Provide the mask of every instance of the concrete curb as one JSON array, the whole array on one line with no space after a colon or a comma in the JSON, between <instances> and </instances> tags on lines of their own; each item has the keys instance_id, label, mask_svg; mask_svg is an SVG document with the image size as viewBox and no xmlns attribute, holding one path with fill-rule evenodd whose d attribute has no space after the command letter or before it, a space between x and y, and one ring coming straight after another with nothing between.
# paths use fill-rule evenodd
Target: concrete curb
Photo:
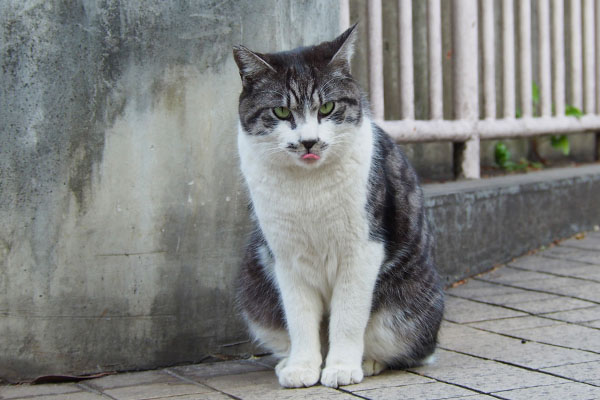
<instances>
[{"instance_id":1,"label":"concrete curb","mask_svg":"<svg viewBox=\"0 0 600 400\"><path fill-rule=\"evenodd\" d=\"M557 239L568 237L578 232L589 230L600 223L600 165L566 168L473 181L460 181L449 183L424 185L428 217L437 242L435 255L438 268L446 284L477 274Z\"/></svg>"}]
</instances>

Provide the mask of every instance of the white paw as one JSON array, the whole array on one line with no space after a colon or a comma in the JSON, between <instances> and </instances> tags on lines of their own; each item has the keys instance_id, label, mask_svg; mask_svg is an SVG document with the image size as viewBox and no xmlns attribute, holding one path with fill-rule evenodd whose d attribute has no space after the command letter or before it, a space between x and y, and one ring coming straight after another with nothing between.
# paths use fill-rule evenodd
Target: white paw
<instances>
[{"instance_id":1,"label":"white paw","mask_svg":"<svg viewBox=\"0 0 600 400\"><path fill-rule=\"evenodd\" d=\"M380 374L381 372L387 368L388 367L384 364L374 360L364 360L362 366L364 376L371 376Z\"/></svg>"},{"instance_id":2,"label":"white paw","mask_svg":"<svg viewBox=\"0 0 600 400\"><path fill-rule=\"evenodd\" d=\"M328 367L324 368L321 375L321 384L325 386L336 388L340 386L360 383L364 377L362 369L360 366L353 367L355 366L335 365L337 366Z\"/></svg>"},{"instance_id":3,"label":"white paw","mask_svg":"<svg viewBox=\"0 0 600 400\"><path fill-rule=\"evenodd\" d=\"M289 360L284 359L277 365L276 370L280 385L284 387L290 388L309 387L314 385L318 382L320 374L320 367L312 367L303 364L287 365Z\"/></svg>"}]
</instances>

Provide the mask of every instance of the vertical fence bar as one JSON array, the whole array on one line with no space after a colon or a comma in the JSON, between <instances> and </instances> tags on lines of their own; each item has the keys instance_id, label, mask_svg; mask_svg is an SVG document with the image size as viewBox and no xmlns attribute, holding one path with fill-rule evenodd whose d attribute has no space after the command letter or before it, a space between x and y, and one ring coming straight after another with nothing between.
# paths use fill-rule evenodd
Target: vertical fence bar
<instances>
[{"instance_id":1,"label":"vertical fence bar","mask_svg":"<svg viewBox=\"0 0 600 400\"><path fill-rule=\"evenodd\" d=\"M428 35L429 65L429 89L430 115L431 119L443 119L443 109L442 52L441 19L441 5L440 0L429 0L427 5Z\"/></svg>"},{"instance_id":2,"label":"vertical fence bar","mask_svg":"<svg viewBox=\"0 0 600 400\"><path fill-rule=\"evenodd\" d=\"M483 78L484 102L484 114L485 118L490 119L496 118L496 102L495 79L495 59L494 36L494 0L481 0L482 14L482 36L483 44L482 48L483 68L484 80Z\"/></svg>"},{"instance_id":3,"label":"vertical fence bar","mask_svg":"<svg viewBox=\"0 0 600 400\"><path fill-rule=\"evenodd\" d=\"M384 117L384 91L383 68L382 22L382 5L381 0L369 0L367 4L368 17L369 47L369 82L370 98L373 118L381 121Z\"/></svg>"},{"instance_id":4,"label":"vertical fence bar","mask_svg":"<svg viewBox=\"0 0 600 400\"><path fill-rule=\"evenodd\" d=\"M453 76L455 84L454 100L455 104L455 118L474 121L478 119L479 109L478 103L479 99L478 90L478 65L477 61L478 47L478 24L477 15L478 9L476 0L453 0L453 17L454 63ZM458 177L476 179L480 177L480 138L476 135L464 143L455 145L454 152L455 172Z\"/></svg>"},{"instance_id":5,"label":"vertical fence bar","mask_svg":"<svg viewBox=\"0 0 600 400\"><path fill-rule=\"evenodd\" d=\"M564 47L564 0L552 0L552 32L553 72L554 76L553 83L553 88L555 111L555 116L563 116L565 113L565 70Z\"/></svg>"},{"instance_id":6,"label":"vertical fence bar","mask_svg":"<svg viewBox=\"0 0 600 400\"><path fill-rule=\"evenodd\" d=\"M514 14L514 4L513 0L503 0L502 5L502 31L503 53L503 116L506 118L514 118L516 106L515 93L515 57Z\"/></svg>"},{"instance_id":7,"label":"vertical fence bar","mask_svg":"<svg viewBox=\"0 0 600 400\"><path fill-rule=\"evenodd\" d=\"M521 108L522 116L529 117L533 116L532 105L532 83L531 28L531 5L530 0L519 0L519 44L519 65L521 82L520 86Z\"/></svg>"},{"instance_id":8,"label":"vertical fence bar","mask_svg":"<svg viewBox=\"0 0 600 400\"><path fill-rule=\"evenodd\" d=\"M540 109L542 116L551 116L552 111L551 92L551 68L550 39L550 5L549 0L538 0L539 55L540 97Z\"/></svg>"},{"instance_id":9,"label":"vertical fence bar","mask_svg":"<svg viewBox=\"0 0 600 400\"><path fill-rule=\"evenodd\" d=\"M401 110L401 119L414 119L414 91L413 68L413 39L412 16L412 0L398 0L399 16L398 25L399 65L399 83Z\"/></svg>"},{"instance_id":10,"label":"vertical fence bar","mask_svg":"<svg viewBox=\"0 0 600 400\"><path fill-rule=\"evenodd\" d=\"M583 109L582 80L582 34L581 27L582 23L581 6L580 0L572 0L570 3L570 17L571 33L570 42L571 52L570 56L571 68L571 75L570 79L571 83L571 101L572 105L580 109Z\"/></svg>"},{"instance_id":11,"label":"vertical fence bar","mask_svg":"<svg viewBox=\"0 0 600 400\"><path fill-rule=\"evenodd\" d=\"M350 26L350 6L349 4L350 0L339 0L339 21L340 31L344 31L347 30Z\"/></svg>"},{"instance_id":12,"label":"vertical fence bar","mask_svg":"<svg viewBox=\"0 0 600 400\"><path fill-rule=\"evenodd\" d=\"M595 69L596 77L595 75L596 83L596 109L595 113L600 115L600 5L597 4L595 8L595 50L596 62Z\"/></svg>"},{"instance_id":13,"label":"vertical fence bar","mask_svg":"<svg viewBox=\"0 0 600 400\"><path fill-rule=\"evenodd\" d=\"M595 113L595 88L597 83L595 79L595 51L594 42L594 13L595 9L594 4L594 0L584 0L583 20L584 48L584 79L585 83L584 88L584 113Z\"/></svg>"}]
</instances>

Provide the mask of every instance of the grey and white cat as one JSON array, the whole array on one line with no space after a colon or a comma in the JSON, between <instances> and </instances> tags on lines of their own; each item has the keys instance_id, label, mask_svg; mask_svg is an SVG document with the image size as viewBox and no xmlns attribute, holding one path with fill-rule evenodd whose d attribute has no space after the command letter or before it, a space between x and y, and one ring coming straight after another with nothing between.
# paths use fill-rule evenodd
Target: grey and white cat
<instances>
[{"instance_id":1,"label":"grey and white cat","mask_svg":"<svg viewBox=\"0 0 600 400\"><path fill-rule=\"evenodd\" d=\"M331 387L361 382L364 376L375 375L387 368L399 368L417 365L433 353L443 312L443 292L432 261L432 239L424 216L423 197L416 174L400 150L385 133L371 121L364 96L350 74L349 66L355 34L354 26L332 41L280 53L260 54L241 46L234 48L234 57L240 71L243 87L239 102L238 145L242 171L249 189L255 226L239 276L237 300L254 338L282 359L275 369L280 383L284 387L312 386L318 382Z\"/></svg>"}]
</instances>

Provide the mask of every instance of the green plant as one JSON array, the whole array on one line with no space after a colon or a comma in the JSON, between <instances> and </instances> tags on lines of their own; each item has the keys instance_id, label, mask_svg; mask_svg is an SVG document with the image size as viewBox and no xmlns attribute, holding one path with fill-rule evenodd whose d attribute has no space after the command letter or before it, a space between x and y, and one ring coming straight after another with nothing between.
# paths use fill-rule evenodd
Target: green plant
<instances>
[{"instance_id":1,"label":"green plant","mask_svg":"<svg viewBox=\"0 0 600 400\"><path fill-rule=\"evenodd\" d=\"M517 164L511 160L512 155L505 144L501 141L496 143L494 151L495 163L501 168L509 172L530 169L528 168L537 169L542 169L543 165L538 162L533 162L526 159L522 157Z\"/></svg>"}]
</instances>

